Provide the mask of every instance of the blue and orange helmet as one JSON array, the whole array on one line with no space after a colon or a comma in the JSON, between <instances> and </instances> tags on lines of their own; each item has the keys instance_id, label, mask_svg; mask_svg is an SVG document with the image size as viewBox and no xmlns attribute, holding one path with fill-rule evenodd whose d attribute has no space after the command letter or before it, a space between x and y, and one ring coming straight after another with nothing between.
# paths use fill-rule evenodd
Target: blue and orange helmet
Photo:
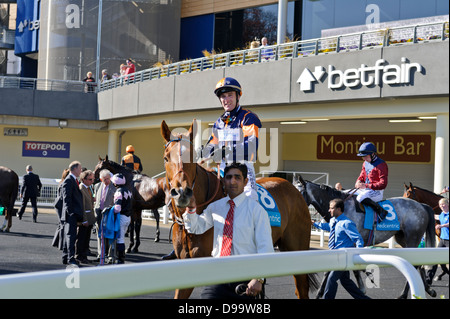
<instances>
[{"instance_id":1,"label":"blue and orange helmet","mask_svg":"<svg viewBox=\"0 0 450 319\"><path fill-rule=\"evenodd\" d=\"M237 92L239 96L242 96L242 89L240 84L236 79L229 77L225 77L220 80L216 85L214 92L218 98L223 93L233 91Z\"/></svg>"}]
</instances>

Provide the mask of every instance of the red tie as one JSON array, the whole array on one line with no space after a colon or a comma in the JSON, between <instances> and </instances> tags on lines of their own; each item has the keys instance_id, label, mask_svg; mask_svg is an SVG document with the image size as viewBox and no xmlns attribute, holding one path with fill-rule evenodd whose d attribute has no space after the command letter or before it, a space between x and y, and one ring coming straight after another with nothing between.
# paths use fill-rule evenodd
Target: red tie
<instances>
[{"instance_id":1,"label":"red tie","mask_svg":"<svg viewBox=\"0 0 450 319\"><path fill-rule=\"evenodd\" d=\"M231 199L229 202L230 208L227 214L224 227L222 245L220 256L230 256L231 254L231 250L233 234L233 228L234 210L235 204Z\"/></svg>"}]
</instances>

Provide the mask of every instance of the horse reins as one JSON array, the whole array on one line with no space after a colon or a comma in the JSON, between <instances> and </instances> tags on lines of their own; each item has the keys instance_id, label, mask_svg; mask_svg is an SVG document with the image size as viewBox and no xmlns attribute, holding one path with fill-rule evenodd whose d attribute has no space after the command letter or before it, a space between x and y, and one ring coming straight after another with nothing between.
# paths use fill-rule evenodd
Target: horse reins
<instances>
[{"instance_id":1,"label":"horse reins","mask_svg":"<svg viewBox=\"0 0 450 319\"><path fill-rule=\"evenodd\" d=\"M197 207L201 207L206 205L210 203L217 195L220 187L220 173L219 169L220 165L219 163L217 166L218 171L217 175L217 179L216 188L213 196L205 201L205 202L201 204L197 204ZM179 153L181 166L177 173L172 177L172 179L179 174L183 173L186 177L188 180L188 184L191 179L188 174L184 171L183 166L182 156L181 143L179 143L180 147ZM193 145L191 141L186 139L183 139L180 134L177 138L169 140L165 145L165 150L171 143L176 142L187 141L192 145ZM198 167L198 165L196 165L196 173L193 180L191 188L194 192L195 183L197 178L198 172L197 173ZM166 179L168 184L171 189L172 187L171 183L166 173ZM209 178L207 175L208 181L209 183Z\"/></svg>"}]
</instances>

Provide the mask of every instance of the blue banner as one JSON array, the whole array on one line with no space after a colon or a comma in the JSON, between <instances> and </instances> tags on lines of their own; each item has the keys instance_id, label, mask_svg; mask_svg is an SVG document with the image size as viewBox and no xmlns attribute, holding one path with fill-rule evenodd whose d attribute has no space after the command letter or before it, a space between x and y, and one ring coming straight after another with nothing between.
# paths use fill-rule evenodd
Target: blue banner
<instances>
[{"instance_id":1,"label":"blue banner","mask_svg":"<svg viewBox=\"0 0 450 319\"><path fill-rule=\"evenodd\" d=\"M31 141L23 141L22 156L27 157L40 157L63 158L70 158L70 143L62 142L53 142Z\"/></svg>"},{"instance_id":2,"label":"blue banner","mask_svg":"<svg viewBox=\"0 0 450 319\"><path fill-rule=\"evenodd\" d=\"M15 45L15 54L19 55L23 54L34 53L38 51L39 34L40 24L40 0L17 0L17 13L16 22Z\"/></svg>"}]
</instances>

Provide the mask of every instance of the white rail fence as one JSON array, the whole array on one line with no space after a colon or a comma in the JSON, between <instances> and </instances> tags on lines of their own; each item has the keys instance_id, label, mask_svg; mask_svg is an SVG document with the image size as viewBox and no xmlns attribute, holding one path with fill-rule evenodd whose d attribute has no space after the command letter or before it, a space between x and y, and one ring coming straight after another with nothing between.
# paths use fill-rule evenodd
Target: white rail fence
<instances>
[{"instance_id":1,"label":"white rail fence","mask_svg":"<svg viewBox=\"0 0 450 319\"><path fill-rule=\"evenodd\" d=\"M375 264L395 267L405 276L411 287L411 298L427 298L420 275L412 265L433 264L444 264L449 262L449 248L374 249L358 249L354 248L329 251L308 251L236 256L221 258L199 258L183 260L163 261L99 267L79 268L41 272L0 276L0 299L18 298L33 299L53 298L57 299L76 298L114 298L140 295L183 288L195 287L254 278L283 276L321 272L333 270L348 270L365 269L367 264Z\"/></svg>"}]
</instances>

